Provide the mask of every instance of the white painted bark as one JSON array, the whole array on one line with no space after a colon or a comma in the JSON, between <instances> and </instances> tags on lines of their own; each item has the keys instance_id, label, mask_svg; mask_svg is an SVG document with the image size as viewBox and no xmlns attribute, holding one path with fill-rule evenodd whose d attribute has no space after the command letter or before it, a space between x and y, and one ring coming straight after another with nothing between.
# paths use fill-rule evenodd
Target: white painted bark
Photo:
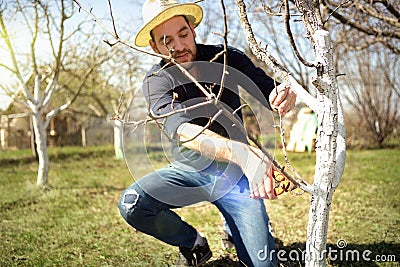
<instances>
[{"instance_id":1,"label":"white painted bark","mask_svg":"<svg viewBox=\"0 0 400 267\"><path fill-rule=\"evenodd\" d=\"M116 159L122 159L124 158L123 149L123 126L122 122L118 120L113 120L115 121L112 121L114 132L114 147Z\"/></svg>"},{"instance_id":2,"label":"white painted bark","mask_svg":"<svg viewBox=\"0 0 400 267\"><path fill-rule=\"evenodd\" d=\"M306 262L306 266L326 266L326 241L329 217L329 213L333 195L343 173L345 161L345 127L342 109L340 102L338 89L334 71L332 46L328 31L321 30L317 30L314 35L316 58L323 71L322 75L315 80L315 84L318 90L317 98L319 102L320 109L317 114L318 122L318 127L316 147L316 166L313 187L314 185L314 194L311 199L311 204L309 214L306 247L307 252Z\"/></svg>"},{"instance_id":3,"label":"white painted bark","mask_svg":"<svg viewBox=\"0 0 400 267\"><path fill-rule=\"evenodd\" d=\"M37 186L42 187L46 185L48 181L49 163L47 140L46 128L44 127L44 123L42 117L42 112L38 110L32 113L33 125L35 136L36 149L38 157L38 162L37 183L36 181Z\"/></svg>"},{"instance_id":4,"label":"white painted bark","mask_svg":"<svg viewBox=\"0 0 400 267\"><path fill-rule=\"evenodd\" d=\"M51 110L44 118L44 111L49 102L45 103L43 101L45 97L51 97L53 94L55 89L58 82L58 74L55 74L49 84L52 84L52 88L48 86L44 92L41 92L41 86L42 82L40 74L36 74L35 79L33 94L33 101L27 99L27 103L31 110L32 114L32 121L35 139L37 156L38 156L38 168L36 184L39 187L44 187L48 184L49 166L50 166L49 159L47 141L47 128L49 124L51 119L60 111L68 107L64 105L55 109Z\"/></svg>"},{"instance_id":5,"label":"white painted bark","mask_svg":"<svg viewBox=\"0 0 400 267\"><path fill-rule=\"evenodd\" d=\"M303 21L310 36L311 41L314 47L315 63L317 70L317 76L313 82L318 91L316 98L307 93L277 61L264 49L260 48L259 44L255 39L249 22L246 15L246 8L243 0L236 0L241 23L252 52L261 60L271 67L284 81L288 82L299 97L303 101L316 112L319 123L318 127L316 147L316 166L309 213L306 247L306 266L326 266L326 242L330 207L334 191L338 185L343 173L346 155L345 132L345 125L333 61L333 50L329 32L320 28L321 22L314 5L311 1L298 1L297 6L303 14Z\"/></svg>"}]
</instances>

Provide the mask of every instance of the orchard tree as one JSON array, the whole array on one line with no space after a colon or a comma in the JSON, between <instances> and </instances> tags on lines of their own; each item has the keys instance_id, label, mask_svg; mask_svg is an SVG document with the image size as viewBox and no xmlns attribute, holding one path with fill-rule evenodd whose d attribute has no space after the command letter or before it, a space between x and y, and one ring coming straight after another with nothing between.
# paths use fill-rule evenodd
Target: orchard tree
<instances>
[{"instance_id":1,"label":"orchard tree","mask_svg":"<svg viewBox=\"0 0 400 267\"><path fill-rule=\"evenodd\" d=\"M279 62L264 48L260 44L255 38L252 27L247 15L245 3L241 0L236 0L240 18L245 35L253 53L261 60L265 62L280 76L282 80L288 82L294 88L300 99L304 102L316 113L318 120L318 126L316 146L316 164L311 193L311 205L309 215L306 248L306 266L326 266L326 241L330 208L334 191L338 185L344 170L346 150L345 137L345 123L339 93L333 56L333 46L330 32L324 26L325 19L321 12L321 6L318 1L306 0L295 0L296 10L301 16L308 40L313 48L313 60L307 60L298 50L290 28L291 10L288 0L283 1L282 14L284 18L287 34L297 58L304 65L314 69L314 76L312 80L316 97L307 92Z\"/></svg>"},{"instance_id":2,"label":"orchard tree","mask_svg":"<svg viewBox=\"0 0 400 267\"><path fill-rule=\"evenodd\" d=\"M72 30L68 30L68 23L75 9L73 3L67 0L55 1L48 1L37 0L31 1L0 2L0 40L7 49L11 64L0 63L0 67L8 71L17 82L17 90L22 97L15 100L24 104L29 110L32 117L36 148L39 162L37 180L37 186L44 187L48 184L49 162L47 143L47 129L52 118L57 114L70 106L80 93L78 89L75 95L56 106L51 104L53 99L62 88L59 83L60 75L66 66L71 63L69 55L80 52L76 51L81 47L73 45L74 40L81 32L81 25L75 25ZM81 76L82 83L97 66L103 63L107 57L93 51L88 51L88 57L92 56L92 63ZM14 30L16 22L20 27L20 34L24 35L23 42L17 40ZM44 51L48 51L47 59L42 55ZM24 43L28 47L21 47ZM27 56L21 58L21 54Z\"/></svg>"},{"instance_id":3,"label":"orchard tree","mask_svg":"<svg viewBox=\"0 0 400 267\"><path fill-rule=\"evenodd\" d=\"M72 106L68 109L81 118L82 124L90 117L94 117L103 119L109 123L114 128L114 147L116 158L120 159L123 158L123 146L122 142L123 126L121 122L112 118L114 114L119 114L124 113L127 109L129 104L135 96L137 91L140 86L138 83L142 79L137 77L142 73L142 67L137 56L125 50L121 47L113 47L108 53L109 60L100 66L97 67L83 85L84 87L81 91L78 98ZM77 85L81 82L81 76L85 73L86 65L91 65L89 58L81 58L81 64L78 69L72 69L62 75L64 81L68 79L69 83L62 83L69 95L74 95L81 88ZM137 102L139 108L140 101ZM103 46L103 49L108 47Z\"/></svg>"},{"instance_id":4,"label":"orchard tree","mask_svg":"<svg viewBox=\"0 0 400 267\"><path fill-rule=\"evenodd\" d=\"M324 19L324 27L330 31L334 48L334 63L338 79L345 102L346 110L352 116L355 131L349 131L350 136L348 143L356 142L381 147L386 139L393 133L394 126L398 121L399 82L395 78L399 70L398 52L399 48L398 36L400 4L395 1L342 1L329 0L320 2L321 12ZM299 61L292 61L296 52L301 54L305 58L313 58L311 43L301 36L308 35L301 23L295 21L300 15L295 6L291 5L291 20L286 22L281 1L266 0L262 6L253 6L251 12L261 25L254 25L256 38L268 44L268 49L288 70L299 83L304 86L309 86L313 70ZM282 33L284 24L289 24L293 37L292 41ZM288 49L291 43L295 43L298 51ZM264 16L265 12L270 16Z\"/></svg>"},{"instance_id":5,"label":"orchard tree","mask_svg":"<svg viewBox=\"0 0 400 267\"><path fill-rule=\"evenodd\" d=\"M355 125L358 130L354 132L352 138L367 140L366 144L382 147L384 143L392 134L400 122L400 96L398 93L400 86L397 76L400 71L400 61L397 55L388 52L381 46L375 49L366 49L359 51L347 52L347 54L351 54L348 62L340 61L340 68L347 74L339 80L348 88L344 96L352 113L357 115L357 119Z\"/></svg>"}]
</instances>

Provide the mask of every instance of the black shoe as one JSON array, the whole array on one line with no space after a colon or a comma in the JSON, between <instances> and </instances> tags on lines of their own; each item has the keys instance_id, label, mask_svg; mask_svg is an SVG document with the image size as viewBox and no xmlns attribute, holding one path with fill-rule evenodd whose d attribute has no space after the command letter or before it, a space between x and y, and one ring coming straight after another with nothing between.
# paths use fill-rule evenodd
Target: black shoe
<instances>
[{"instance_id":1,"label":"black shoe","mask_svg":"<svg viewBox=\"0 0 400 267\"><path fill-rule=\"evenodd\" d=\"M194 249L192 249L185 247L180 247L179 250L179 255L178 259L176 263L176 266L200 266L210 259L212 255L212 253L209 247L207 240L204 238L205 242L206 243L202 246L197 245Z\"/></svg>"}]
</instances>

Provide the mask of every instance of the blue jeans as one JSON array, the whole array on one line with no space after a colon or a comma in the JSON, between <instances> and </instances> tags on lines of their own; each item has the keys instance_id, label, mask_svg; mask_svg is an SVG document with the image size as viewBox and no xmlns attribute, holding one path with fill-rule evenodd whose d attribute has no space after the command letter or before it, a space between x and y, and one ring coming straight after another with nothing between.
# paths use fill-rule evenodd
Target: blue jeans
<instances>
[{"instance_id":1,"label":"blue jeans","mask_svg":"<svg viewBox=\"0 0 400 267\"><path fill-rule=\"evenodd\" d=\"M255 200L249 197L249 185L246 177L241 174L237 180L231 178L239 173L234 174L235 170L226 171L225 167L221 168L223 164L213 164L204 170L199 172L175 163L145 176L129 187L122 193L118 207L123 218L133 227L142 232L171 245L181 247L193 247L198 232L190 225L182 220L172 209L185 206L202 201L209 201L216 206L223 215L231 232L240 262L246 266L277 266L277 260L273 238L269 229L269 219L262 200Z\"/></svg>"}]
</instances>

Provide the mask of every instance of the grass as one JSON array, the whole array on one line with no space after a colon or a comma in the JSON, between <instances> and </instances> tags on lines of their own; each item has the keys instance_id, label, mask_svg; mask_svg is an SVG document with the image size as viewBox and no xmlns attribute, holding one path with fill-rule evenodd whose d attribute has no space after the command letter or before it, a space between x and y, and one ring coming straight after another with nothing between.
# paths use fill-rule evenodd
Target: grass
<instances>
[{"instance_id":1,"label":"grass","mask_svg":"<svg viewBox=\"0 0 400 267\"><path fill-rule=\"evenodd\" d=\"M128 226L119 215L117 205L121 191L134 181L124 161L114 159L112 147L96 147L94 148L50 148L51 167L49 179L50 187L45 190L36 189L35 183L37 164L28 151L0 151L0 239L2 243L0 251L0 266L171 266L176 258L176 249L136 231ZM347 243L346 250L372 251L371 257L378 255L395 255L397 262L352 262L338 261L329 262L327 266L400 266L400 193L400 151L394 149L349 151L344 175L332 202L328 234L329 247L335 248L338 240L343 238ZM267 201L267 210L273 224L278 248L286 251L304 249L305 245L310 196L305 195L297 196L286 194L276 201ZM207 266L233 266L235 259L234 252L223 251L220 247L220 217L215 207L206 203L177 210L182 217L206 235L213 251L213 257ZM292 163L301 174L311 180L315 161L315 154L289 154ZM147 158L142 155L131 155L129 167L135 178L139 177L149 171ZM287 266L301 266L300 262L283 263ZM156 168L164 164L156 162Z\"/></svg>"}]
</instances>

